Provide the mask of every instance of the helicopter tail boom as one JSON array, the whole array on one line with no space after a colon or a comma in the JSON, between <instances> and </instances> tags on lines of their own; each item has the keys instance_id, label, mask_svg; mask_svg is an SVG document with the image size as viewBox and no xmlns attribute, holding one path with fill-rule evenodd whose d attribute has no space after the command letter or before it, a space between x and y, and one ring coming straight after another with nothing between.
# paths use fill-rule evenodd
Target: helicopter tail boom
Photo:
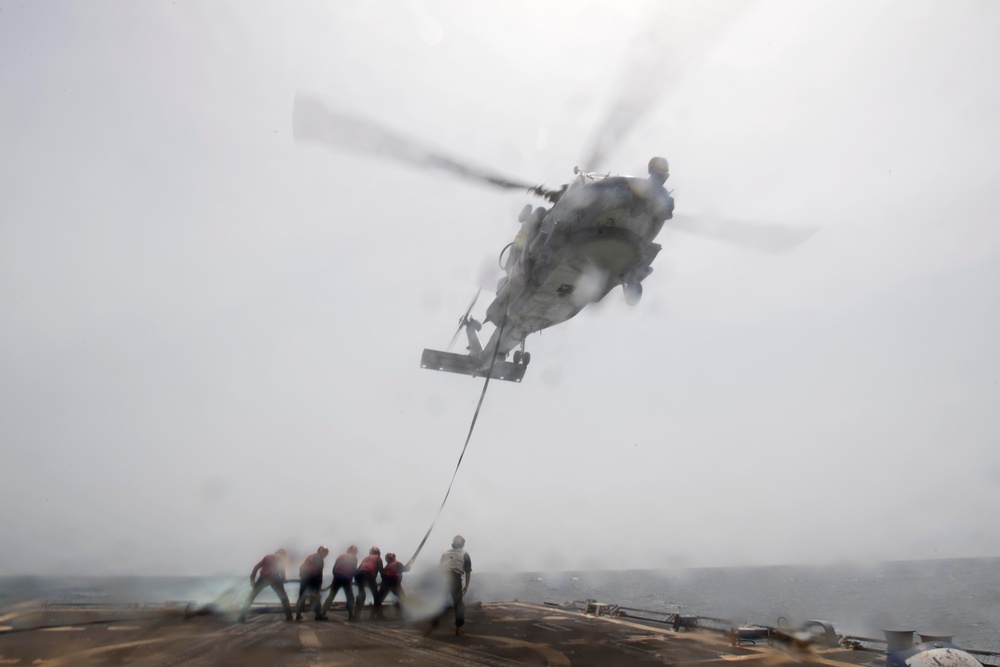
<instances>
[{"instance_id":1,"label":"helicopter tail boom","mask_svg":"<svg viewBox=\"0 0 1000 667\"><path fill-rule=\"evenodd\" d=\"M424 349L421 360L421 368L463 374L475 377L486 377L490 374L488 367L483 369L477 360L468 355ZM524 375L527 366L497 359L493 365L492 379L520 382Z\"/></svg>"}]
</instances>

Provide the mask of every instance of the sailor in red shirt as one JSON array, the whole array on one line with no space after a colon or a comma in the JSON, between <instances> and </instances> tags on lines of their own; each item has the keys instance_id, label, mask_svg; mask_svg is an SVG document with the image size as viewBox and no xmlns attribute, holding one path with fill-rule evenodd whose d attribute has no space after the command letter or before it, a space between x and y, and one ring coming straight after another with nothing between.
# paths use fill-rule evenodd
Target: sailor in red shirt
<instances>
[{"instance_id":1,"label":"sailor in red shirt","mask_svg":"<svg viewBox=\"0 0 1000 667\"><path fill-rule=\"evenodd\" d=\"M376 581L376 577L382 574L383 570L383 563L381 558L380 551L378 547L373 546L370 550L369 555L364 558L358 568L355 576L355 580L359 589L357 597L356 607L357 611L355 615L357 617L361 610L363 609L366 598L366 589L371 591L373 600L377 600L378 596L378 589Z\"/></svg>"},{"instance_id":2,"label":"sailor in red shirt","mask_svg":"<svg viewBox=\"0 0 1000 667\"><path fill-rule=\"evenodd\" d=\"M412 559L405 565L398 561L394 553L387 553L386 560L382 575L382 580L374 604L372 615L380 619L383 618L382 605L389 593L393 593L399 601L401 609L405 601L405 594L401 585L403 573L409 571L413 561Z\"/></svg>"},{"instance_id":3,"label":"sailor in red shirt","mask_svg":"<svg viewBox=\"0 0 1000 667\"><path fill-rule=\"evenodd\" d=\"M286 577L285 568L285 562L287 554L284 549L279 549L273 554L269 554L256 564L250 576L250 581L253 588L239 616L239 622L246 622L246 616L253 601L262 590L269 586L274 590L282 604L287 620L292 620L292 616L289 601L283 585ZM259 571L260 577L256 578Z\"/></svg>"},{"instance_id":4,"label":"sailor in red shirt","mask_svg":"<svg viewBox=\"0 0 1000 667\"><path fill-rule=\"evenodd\" d=\"M329 594L323 606L323 617L327 614L338 591L343 588L345 595L349 621L355 620L354 610L355 606L355 597L353 589L353 579L357 571L358 561L357 557L358 549L355 545L351 545L345 553L338 556L333 567L333 580Z\"/></svg>"},{"instance_id":5,"label":"sailor in red shirt","mask_svg":"<svg viewBox=\"0 0 1000 667\"><path fill-rule=\"evenodd\" d=\"M330 551L324 546L320 546L315 553L307 557L300 567L300 581L299 596L296 607L296 620L302 620L302 612L307 598L311 597L316 620L325 620L321 607L320 601L324 564L324 560Z\"/></svg>"}]
</instances>

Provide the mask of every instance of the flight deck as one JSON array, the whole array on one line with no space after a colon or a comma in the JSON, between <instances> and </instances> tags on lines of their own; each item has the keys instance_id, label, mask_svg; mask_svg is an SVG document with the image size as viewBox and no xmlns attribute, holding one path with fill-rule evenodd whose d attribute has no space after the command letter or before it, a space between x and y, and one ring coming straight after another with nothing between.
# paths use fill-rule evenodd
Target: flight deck
<instances>
[{"instance_id":1,"label":"flight deck","mask_svg":"<svg viewBox=\"0 0 1000 667\"><path fill-rule=\"evenodd\" d=\"M757 630L701 628L695 619L673 618L673 624L630 617L622 611L610 616L606 605L588 605L581 609L512 602L469 605L464 635L457 636L450 615L428 636L429 623L405 621L391 608L385 621L346 622L346 612L333 610L328 621L286 622L282 613L254 612L246 623L237 623L228 615L178 606L122 607L50 606L11 612L0 617L0 665L173 665L191 667L218 665L317 667L331 665L544 665L566 667L625 665L728 665L735 661L745 666L822 665L829 667L884 664L886 653L859 645L796 645Z\"/></svg>"}]
</instances>

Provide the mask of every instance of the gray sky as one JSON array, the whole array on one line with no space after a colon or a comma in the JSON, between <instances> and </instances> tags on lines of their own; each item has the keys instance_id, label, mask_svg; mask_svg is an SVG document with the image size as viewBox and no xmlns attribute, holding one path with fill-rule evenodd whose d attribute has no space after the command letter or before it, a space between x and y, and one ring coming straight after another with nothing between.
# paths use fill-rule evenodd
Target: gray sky
<instances>
[{"instance_id":1,"label":"gray sky","mask_svg":"<svg viewBox=\"0 0 1000 667\"><path fill-rule=\"evenodd\" d=\"M606 167L617 173L644 175L649 156L667 156L678 211L789 225L822 225L822 231L795 252L771 257L667 230L641 305L629 309L619 290L569 322L527 340L533 360L522 385L493 382L452 496L427 547L431 561L457 531L465 534L478 570L723 565L1000 555L995 517L1000 505L1000 75L1000 4L989 2L764 2L752 4L608 2L453 2L226 3L0 2L0 502L0 573L239 573L278 545L304 552L326 542L336 554L351 542L409 555L435 515L464 440L483 381L419 369L422 348L443 348L477 286L496 284L496 255L513 236L525 198L367 156L294 145L291 102L298 91L517 178L554 184L566 181L619 94L644 95L652 105L611 150Z\"/></svg>"}]
</instances>

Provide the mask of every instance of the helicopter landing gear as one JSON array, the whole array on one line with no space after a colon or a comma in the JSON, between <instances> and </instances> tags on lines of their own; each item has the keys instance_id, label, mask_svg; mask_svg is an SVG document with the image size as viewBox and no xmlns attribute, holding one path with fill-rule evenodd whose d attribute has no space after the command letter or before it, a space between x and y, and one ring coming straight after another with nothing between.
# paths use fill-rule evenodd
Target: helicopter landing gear
<instances>
[{"instance_id":1,"label":"helicopter landing gear","mask_svg":"<svg viewBox=\"0 0 1000 667\"><path fill-rule=\"evenodd\" d=\"M623 283L623 287L626 303L631 306L637 305L641 299L643 291L641 283L636 282L634 283Z\"/></svg>"},{"instance_id":2,"label":"helicopter landing gear","mask_svg":"<svg viewBox=\"0 0 1000 667\"><path fill-rule=\"evenodd\" d=\"M530 362L531 354L522 350L518 350L513 353L513 363L522 365L527 366Z\"/></svg>"}]
</instances>

